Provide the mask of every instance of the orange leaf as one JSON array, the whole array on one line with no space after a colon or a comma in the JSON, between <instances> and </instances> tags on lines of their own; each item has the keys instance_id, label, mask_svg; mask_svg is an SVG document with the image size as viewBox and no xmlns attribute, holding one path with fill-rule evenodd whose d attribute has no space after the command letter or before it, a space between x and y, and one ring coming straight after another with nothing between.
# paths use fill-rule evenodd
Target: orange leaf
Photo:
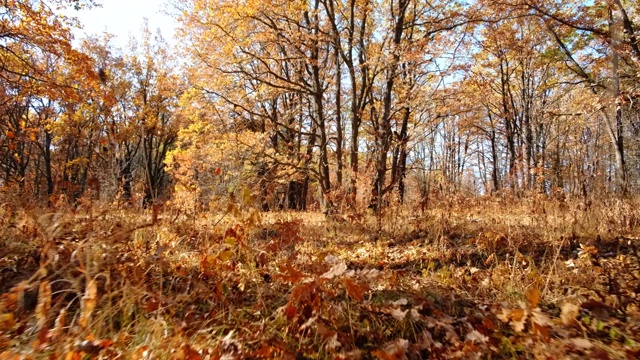
<instances>
[{"instance_id":1,"label":"orange leaf","mask_svg":"<svg viewBox=\"0 0 640 360\"><path fill-rule=\"evenodd\" d=\"M74 351L71 351L66 353L64 359L67 360L81 360L82 358L82 354L78 352Z\"/></svg>"},{"instance_id":2,"label":"orange leaf","mask_svg":"<svg viewBox=\"0 0 640 360\"><path fill-rule=\"evenodd\" d=\"M534 308L538 306L540 299L541 294L539 290L536 288L532 288L527 291L526 296L531 308Z\"/></svg>"},{"instance_id":3,"label":"orange leaf","mask_svg":"<svg viewBox=\"0 0 640 360\"><path fill-rule=\"evenodd\" d=\"M383 360L397 360L400 359L396 356L392 354L390 354L383 350L376 350L371 352L371 354L375 356L377 358Z\"/></svg>"},{"instance_id":4,"label":"orange leaf","mask_svg":"<svg viewBox=\"0 0 640 360\"><path fill-rule=\"evenodd\" d=\"M510 311L510 317L511 321L510 323L515 332L521 332L524 330L525 324L526 319L528 314L526 310L522 309L515 309Z\"/></svg>"},{"instance_id":5,"label":"orange leaf","mask_svg":"<svg viewBox=\"0 0 640 360\"><path fill-rule=\"evenodd\" d=\"M406 353L408 349L409 343L406 339L397 339L385 345L384 349L378 350L373 351L372 354L378 358L384 360L395 360L399 359L406 358Z\"/></svg>"},{"instance_id":6,"label":"orange leaf","mask_svg":"<svg viewBox=\"0 0 640 360\"><path fill-rule=\"evenodd\" d=\"M30 359L29 357L26 357L23 355L7 351L0 353L0 360L15 360Z\"/></svg>"}]
</instances>

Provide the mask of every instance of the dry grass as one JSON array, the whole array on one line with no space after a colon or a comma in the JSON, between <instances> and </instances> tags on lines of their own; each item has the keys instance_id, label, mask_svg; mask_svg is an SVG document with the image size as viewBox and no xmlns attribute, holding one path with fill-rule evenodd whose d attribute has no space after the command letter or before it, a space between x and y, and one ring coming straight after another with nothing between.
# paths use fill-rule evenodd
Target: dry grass
<instances>
[{"instance_id":1,"label":"dry grass","mask_svg":"<svg viewBox=\"0 0 640 360\"><path fill-rule=\"evenodd\" d=\"M610 200L585 204L535 197L524 199L449 199L422 214L402 207L387 209L379 220L370 215L325 216L317 213L259 213L251 209L230 208L227 214L203 214L188 217L167 209L154 224L152 213L87 206L83 210L51 212L2 207L0 238L0 292L0 358L14 357L171 359L230 358L440 358L478 356L497 358L601 356L620 358L638 355L640 270L638 252L640 208L637 200Z\"/></svg>"}]
</instances>

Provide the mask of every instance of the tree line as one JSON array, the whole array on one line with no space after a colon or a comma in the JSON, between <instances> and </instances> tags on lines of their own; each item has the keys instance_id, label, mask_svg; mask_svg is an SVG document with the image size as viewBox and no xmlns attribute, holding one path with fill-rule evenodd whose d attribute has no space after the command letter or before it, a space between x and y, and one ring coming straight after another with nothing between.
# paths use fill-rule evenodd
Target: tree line
<instances>
[{"instance_id":1,"label":"tree line","mask_svg":"<svg viewBox=\"0 0 640 360\"><path fill-rule=\"evenodd\" d=\"M640 6L632 1L613 0L589 3L548 0L460 1L385 0L280 0L274 1L188 0L172 4L180 25L177 48L144 26L141 42L123 50L114 48L109 35L84 39L79 47L72 46L71 28L76 25L40 1L7 1L0 10L3 26L0 144L3 186L38 202L74 201L93 196L104 200L141 201L142 206L164 198L193 209L207 208L223 199L247 192L262 209L306 209L312 206L327 210L368 207L378 210L390 203L425 202L435 194L559 193L586 198L608 194L630 194L638 187L639 169L640 110L638 17ZM59 1L58 6L93 6L91 2Z\"/></svg>"}]
</instances>

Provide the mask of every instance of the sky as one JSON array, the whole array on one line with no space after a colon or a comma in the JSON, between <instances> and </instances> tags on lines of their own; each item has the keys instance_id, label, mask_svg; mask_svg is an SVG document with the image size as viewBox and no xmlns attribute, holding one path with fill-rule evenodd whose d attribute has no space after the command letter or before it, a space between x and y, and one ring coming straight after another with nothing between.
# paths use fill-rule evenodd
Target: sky
<instances>
[{"instance_id":1,"label":"sky","mask_svg":"<svg viewBox=\"0 0 640 360\"><path fill-rule=\"evenodd\" d=\"M163 12L168 7L166 0L101 0L102 6L78 11L71 9L65 11L65 15L77 17L83 25L83 29L74 31L76 41L88 35L99 35L106 31L115 35L114 44L119 47L124 48L128 43L131 35L140 40L140 34L144 18L148 18L150 32L155 33L156 29L160 29L163 36L169 43L173 43L174 30L178 23L171 17Z\"/></svg>"}]
</instances>

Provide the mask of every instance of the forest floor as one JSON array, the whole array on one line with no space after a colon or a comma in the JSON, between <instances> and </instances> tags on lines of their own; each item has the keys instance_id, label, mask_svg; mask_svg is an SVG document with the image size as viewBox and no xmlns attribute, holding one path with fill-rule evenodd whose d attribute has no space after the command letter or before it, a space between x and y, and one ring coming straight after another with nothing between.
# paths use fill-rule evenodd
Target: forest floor
<instances>
[{"instance_id":1,"label":"forest floor","mask_svg":"<svg viewBox=\"0 0 640 360\"><path fill-rule=\"evenodd\" d=\"M230 204L224 213L207 213L189 216L170 210L159 213L110 209L95 205L73 210L22 210L5 205L0 211L0 359L89 359L304 359L565 358L632 359L640 357L640 202L614 199L590 203L533 197L524 200L459 198L439 202L423 213L394 206L377 217L372 214L262 213L245 206Z\"/></svg>"}]
</instances>

